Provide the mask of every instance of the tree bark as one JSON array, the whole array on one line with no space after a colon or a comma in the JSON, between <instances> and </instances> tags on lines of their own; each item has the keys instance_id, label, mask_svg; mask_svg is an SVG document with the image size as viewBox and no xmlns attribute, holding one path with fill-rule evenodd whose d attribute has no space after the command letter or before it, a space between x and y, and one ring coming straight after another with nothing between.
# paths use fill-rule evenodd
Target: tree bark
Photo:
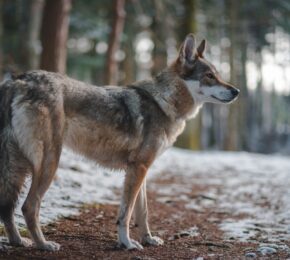
<instances>
[{"instance_id":1,"label":"tree bark","mask_svg":"<svg viewBox=\"0 0 290 260\"><path fill-rule=\"evenodd\" d=\"M229 36L231 43L229 50L230 77L231 83L236 84L237 82L236 72L237 68L236 55L237 45L236 32L238 16L238 2L233 3L232 1L228 0L226 2L226 8L228 9L229 31ZM238 111L238 102L237 102L230 106L229 111L228 124L225 143L225 150L237 150L239 146L238 141L238 116L239 118Z\"/></svg>"},{"instance_id":2,"label":"tree bark","mask_svg":"<svg viewBox=\"0 0 290 260\"><path fill-rule=\"evenodd\" d=\"M27 58L28 65L27 63L28 69L37 69L39 65L39 47L40 49L39 42L39 37L42 18L44 4L44 0L30 0L29 3L30 5L29 9L30 7L29 14L30 12L29 22L27 30L27 47L26 45L28 60Z\"/></svg>"},{"instance_id":3,"label":"tree bark","mask_svg":"<svg viewBox=\"0 0 290 260\"><path fill-rule=\"evenodd\" d=\"M67 72L66 71L66 61L67 53L66 46L68 34L69 20L69 14L71 7L71 0L47 0L45 4L43 18L41 33L42 52L41 59L41 63L40 67L45 70L63 73Z\"/></svg>"},{"instance_id":4,"label":"tree bark","mask_svg":"<svg viewBox=\"0 0 290 260\"><path fill-rule=\"evenodd\" d=\"M112 28L109 39L109 43L107 55L105 80L106 84L111 85L116 85L118 82L118 63L115 56L118 49L119 49L120 45L121 36L123 32L124 27L124 23L126 14L124 9L125 5L125 0L115 0L114 3L113 17Z\"/></svg>"},{"instance_id":5,"label":"tree bark","mask_svg":"<svg viewBox=\"0 0 290 260\"><path fill-rule=\"evenodd\" d=\"M195 118L187 123L184 133L180 139L179 138L180 142L184 142L187 144L183 147L195 150L201 150L202 128L202 113L207 113L202 110L197 115ZM180 23L179 37L182 42L185 38L186 34L191 33L197 33L196 14L196 0L187 1L189 0L183 0L183 4L185 9L185 13L184 18Z\"/></svg>"}]
</instances>

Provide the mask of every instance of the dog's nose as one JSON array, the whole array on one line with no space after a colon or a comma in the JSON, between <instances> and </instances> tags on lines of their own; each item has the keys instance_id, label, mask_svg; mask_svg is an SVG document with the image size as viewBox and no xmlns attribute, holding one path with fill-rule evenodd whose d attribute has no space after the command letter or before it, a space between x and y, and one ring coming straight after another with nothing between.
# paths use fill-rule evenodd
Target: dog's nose
<instances>
[{"instance_id":1,"label":"dog's nose","mask_svg":"<svg viewBox=\"0 0 290 260\"><path fill-rule=\"evenodd\" d=\"M240 92L240 90L235 88L232 88L231 91L232 94L235 98Z\"/></svg>"}]
</instances>

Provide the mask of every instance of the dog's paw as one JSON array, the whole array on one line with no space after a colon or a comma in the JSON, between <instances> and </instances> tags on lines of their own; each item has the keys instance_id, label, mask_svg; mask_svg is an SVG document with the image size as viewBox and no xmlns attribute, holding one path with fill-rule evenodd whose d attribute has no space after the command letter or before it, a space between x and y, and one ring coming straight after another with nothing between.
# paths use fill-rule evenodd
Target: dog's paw
<instances>
[{"instance_id":1,"label":"dog's paw","mask_svg":"<svg viewBox=\"0 0 290 260\"><path fill-rule=\"evenodd\" d=\"M20 247L28 247L32 246L33 242L30 239L26 238L22 238L18 241L13 241L9 243L13 246Z\"/></svg>"},{"instance_id":2,"label":"dog's paw","mask_svg":"<svg viewBox=\"0 0 290 260\"><path fill-rule=\"evenodd\" d=\"M132 244L128 247L127 248L128 250L132 250L136 249L139 250L143 250L143 246L138 242L132 239L131 238L130 244Z\"/></svg>"},{"instance_id":3,"label":"dog's paw","mask_svg":"<svg viewBox=\"0 0 290 260\"><path fill-rule=\"evenodd\" d=\"M160 238L156 236L151 236L148 235L144 236L142 240L142 244L147 245L157 246L165 244L164 243L164 241Z\"/></svg>"},{"instance_id":4,"label":"dog's paw","mask_svg":"<svg viewBox=\"0 0 290 260\"><path fill-rule=\"evenodd\" d=\"M20 246L27 247L29 247L33 245L33 243L31 239L27 238L21 238L21 242Z\"/></svg>"},{"instance_id":5,"label":"dog's paw","mask_svg":"<svg viewBox=\"0 0 290 260\"><path fill-rule=\"evenodd\" d=\"M57 243L52 241L45 241L45 242L39 245L37 245L37 248L41 250L50 251L58 251L60 248L60 244Z\"/></svg>"},{"instance_id":6,"label":"dog's paw","mask_svg":"<svg viewBox=\"0 0 290 260\"><path fill-rule=\"evenodd\" d=\"M143 250L143 246L138 242L132 239L129 240L125 242L119 242L119 247L123 248L122 247L127 249L128 250Z\"/></svg>"}]
</instances>

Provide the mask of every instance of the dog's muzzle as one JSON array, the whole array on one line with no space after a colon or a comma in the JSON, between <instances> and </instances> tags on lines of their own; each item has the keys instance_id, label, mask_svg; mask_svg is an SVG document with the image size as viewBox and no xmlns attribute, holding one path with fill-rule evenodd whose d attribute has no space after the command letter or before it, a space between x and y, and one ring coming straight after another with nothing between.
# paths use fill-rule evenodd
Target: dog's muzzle
<instances>
[{"instance_id":1,"label":"dog's muzzle","mask_svg":"<svg viewBox=\"0 0 290 260\"><path fill-rule=\"evenodd\" d=\"M233 96L233 98L235 98L239 95L240 91L239 89L233 88L231 89L231 93Z\"/></svg>"}]
</instances>

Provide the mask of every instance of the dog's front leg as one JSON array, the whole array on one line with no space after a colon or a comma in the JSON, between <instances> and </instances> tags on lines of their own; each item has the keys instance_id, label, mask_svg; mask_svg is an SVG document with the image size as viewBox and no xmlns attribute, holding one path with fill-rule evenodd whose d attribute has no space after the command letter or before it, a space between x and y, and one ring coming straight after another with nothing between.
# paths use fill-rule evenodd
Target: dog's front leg
<instances>
[{"instance_id":1,"label":"dog's front leg","mask_svg":"<svg viewBox=\"0 0 290 260\"><path fill-rule=\"evenodd\" d=\"M138 165L131 165L126 172L123 194L119 212L119 215L117 223L118 227L118 235L119 245L123 245L128 249L143 249L143 247L136 241L130 238L129 233L129 224L132 214L135 202L147 172L147 168L144 164Z\"/></svg>"},{"instance_id":2,"label":"dog's front leg","mask_svg":"<svg viewBox=\"0 0 290 260\"><path fill-rule=\"evenodd\" d=\"M148 222L148 209L147 204L146 183L146 178L143 183L137 198L135 206L135 222L139 229L141 237L142 244L147 244L156 246L161 245L164 243L162 239L158 237L154 236L152 236L150 230Z\"/></svg>"}]
</instances>

